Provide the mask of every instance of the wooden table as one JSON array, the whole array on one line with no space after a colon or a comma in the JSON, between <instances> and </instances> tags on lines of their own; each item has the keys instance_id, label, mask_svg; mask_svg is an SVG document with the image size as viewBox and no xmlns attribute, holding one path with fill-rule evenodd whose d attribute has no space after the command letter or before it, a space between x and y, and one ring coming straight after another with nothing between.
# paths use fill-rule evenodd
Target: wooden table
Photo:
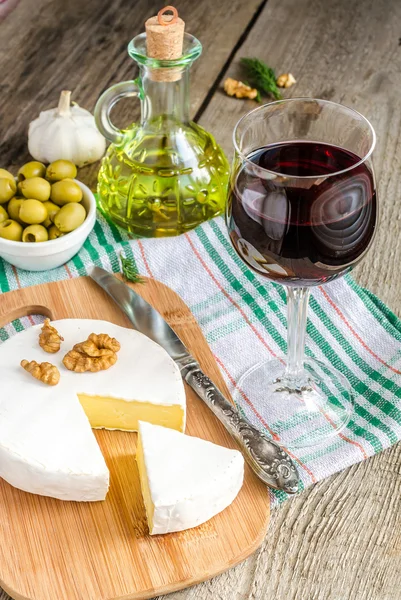
<instances>
[{"instance_id":1,"label":"wooden table","mask_svg":"<svg viewBox=\"0 0 401 600\"><path fill-rule=\"evenodd\" d=\"M299 81L285 96L312 96L338 101L357 108L371 120L379 136L375 159L381 206L381 225L368 259L355 272L358 280L380 296L397 314L401 315L401 32L401 0L245 0L178 0L174 3L187 23L187 29L202 40L205 52L193 69L191 107L196 120L213 132L226 151L231 155L231 134L237 119L255 104L227 98L222 92L222 82L227 75L236 76L240 56L258 56L281 72L291 71ZM264 544L254 556L232 570L204 584L169 596L169 600L397 600L401 599L401 444L314 486L273 513L271 524ZM112 83L135 77L134 67L126 53L127 42L143 29L143 22L161 6L157 2L118 0L21 0L19 6L0 25L0 122L1 126L0 157L1 166L20 164L28 158L26 142L27 125L39 111L56 105L60 89L72 89L75 101L92 110L99 94ZM117 121L127 124L136 119L139 111L134 101L121 101ZM95 182L96 165L80 176L92 186ZM9 598L0 591L0 600Z\"/></svg>"}]
</instances>

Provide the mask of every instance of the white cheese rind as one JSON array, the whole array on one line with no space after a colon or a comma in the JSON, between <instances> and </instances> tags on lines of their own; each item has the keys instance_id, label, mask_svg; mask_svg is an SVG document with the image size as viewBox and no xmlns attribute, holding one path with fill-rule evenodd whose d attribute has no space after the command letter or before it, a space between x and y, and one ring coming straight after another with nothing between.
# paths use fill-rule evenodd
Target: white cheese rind
<instances>
[{"instance_id":1,"label":"white cheese rind","mask_svg":"<svg viewBox=\"0 0 401 600\"><path fill-rule=\"evenodd\" d=\"M150 491L154 506L153 529L149 532L153 535L185 530L202 524L229 506L234 500L242 486L244 474L244 459L239 451L222 447L201 439L183 434L172 429L141 422L139 426L142 443L144 460Z\"/></svg>"},{"instance_id":2,"label":"white cheese rind","mask_svg":"<svg viewBox=\"0 0 401 600\"><path fill-rule=\"evenodd\" d=\"M14 336L0 346L0 476L12 485L25 491L64 500L85 501L105 500L109 485L109 472L90 425L77 397L77 393L106 396L129 400L152 402L165 405L179 404L185 412L185 393L179 369L162 348L135 330L123 328L106 321L72 319L52 322L64 339L60 353L48 354L40 348L38 341L41 326L36 326ZM75 343L85 340L91 332L108 334L120 341L121 347L116 364L107 371L79 374L67 370L62 363L63 356ZM24 371L20 365L22 359L51 362L59 368L61 376L59 384L53 387L47 386Z\"/></svg>"}]
</instances>

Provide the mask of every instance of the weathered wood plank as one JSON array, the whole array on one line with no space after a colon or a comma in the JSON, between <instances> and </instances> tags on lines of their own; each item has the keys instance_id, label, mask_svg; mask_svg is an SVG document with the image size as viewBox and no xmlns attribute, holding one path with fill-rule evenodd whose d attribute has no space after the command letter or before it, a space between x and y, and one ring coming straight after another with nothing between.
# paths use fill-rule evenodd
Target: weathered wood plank
<instances>
[{"instance_id":1,"label":"weathered wood plank","mask_svg":"<svg viewBox=\"0 0 401 600\"><path fill-rule=\"evenodd\" d=\"M28 124L40 111L56 106L61 89L72 89L74 101L92 111L100 94L113 83L137 77L137 69L127 53L127 44L136 35L144 30L144 21L166 3L161 0L157 1L138 0L132 3L127 0L67 0L24 0L0 25L0 92L0 122L1 126L0 157L1 166L10 167L28 160L27 133ZM203 55L192 67L192 114L197 111L244 29L259 7L261 0L222 0L217 3L212 0L190 3L183 0L177 0L175 4L186 23L186 30L201 39L204 48ZM113 115L121 126L126 126L138 119L139 109L137 101L128 99L121 102ZM90 185L95 185L98 165L80 172L80 178Z\"/></svg>"},{"instance_id":2,"label":"weathered wood plank","mask_svg":"<svg viewBox=\"0 0 401 600\"><path fill-rule=\"evenodd\" d=\"M349 600L394 600L399 597L399 590L401 559L401 533L400 500L401 482L400 471L401 447L398 445L371 459L322 482L294 502L290 502L274 514L275 522L259 555L249 598L253 600L271 597L278 599Z\"/></svg>"}]
</instances>

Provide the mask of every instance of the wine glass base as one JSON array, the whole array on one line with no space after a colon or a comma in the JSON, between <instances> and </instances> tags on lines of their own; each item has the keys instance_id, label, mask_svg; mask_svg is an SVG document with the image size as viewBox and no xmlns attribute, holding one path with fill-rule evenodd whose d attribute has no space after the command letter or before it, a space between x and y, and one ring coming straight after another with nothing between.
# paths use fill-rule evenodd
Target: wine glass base
<instances>
[{"instance_id":1,"label":"wine glass base","mask_svg":"<svg viewBox=\"0 0 401 600\"><path fill-rule=\"evenodd\" d=\"M353 397L350 385L343 375L325 363L312 359L306 359L303 373L295 378L288 378L285 373L286 365L285 359L275 359L262 362L248 370L239 381L233 397L235 402L243 403L244 397L250 398L255 408L262 414L265 421L264 427L277 443L286 448L293 449L313 447L328 441L341 433L349 421L353 412Z\"/></svg>"}]
</instances>

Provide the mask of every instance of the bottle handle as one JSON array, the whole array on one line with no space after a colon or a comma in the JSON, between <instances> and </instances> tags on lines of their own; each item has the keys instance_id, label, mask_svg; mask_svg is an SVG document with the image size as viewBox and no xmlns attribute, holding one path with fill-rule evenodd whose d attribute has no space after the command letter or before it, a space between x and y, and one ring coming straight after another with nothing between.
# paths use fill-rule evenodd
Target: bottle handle
<instances>
[{"instance_id":1,"label":"bottle handle","mask_svg":"<svg viewBox=\"0 0 401 600\"><path fill-rule=\"evenodd\" d=\"M138 97L141 101L143 97L142 89L140 85L140 81L138 79L134 81L126 81L118 83L110 87L102 94L97 102L94 113L96 125L99 130L105 138L117 145L121 145L125 137L125 133L113 125L110 118L110 114L111 110L116 103L123 98L128 97Z\"/></svg>"}]
</instances>

